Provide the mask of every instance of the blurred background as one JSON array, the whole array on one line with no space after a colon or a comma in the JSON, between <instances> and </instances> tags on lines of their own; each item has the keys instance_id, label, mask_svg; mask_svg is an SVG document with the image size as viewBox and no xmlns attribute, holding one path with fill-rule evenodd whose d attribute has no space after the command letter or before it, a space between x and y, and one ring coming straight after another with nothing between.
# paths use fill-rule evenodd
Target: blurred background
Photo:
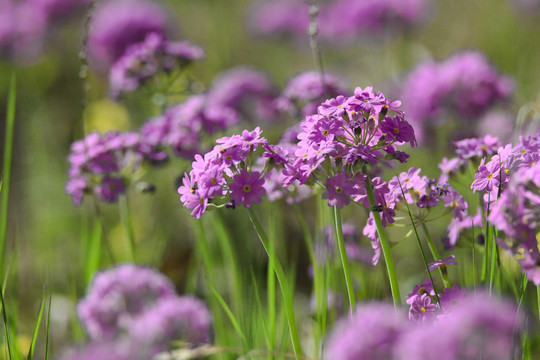
<instances>
[{"instance_id":1,"label":"blurred background","mask_svg":"<svg viewBox=\"0 0 540 360\"><path fill-rule=\"evenodd\" d=\"M82 264L85 254L80 236L91 227L96 211L93 201L86 201L75 207L65 188L68 177L70 145L90 131L138 131L145 121L161 114L164 105L173 105L185 99L185 93L164 99L148 91L137 90L128 96L117 99L111 98L107 73L88 53L81 57L86 36L85 25L106 1L63 1L64 10L40 15L22 8L24 1L3 0L0 4L0 145L3 149L7 96L11 74L16 74L17 93L12 175L9 203L6 264L11 264L6 299L17 299L19 319L17 333L31 337L44 285L52 295L53 351L58 351L67 344L85 338L74 317L75 302L86 293ZM372 86L392 99L401 99L409 75L419 64L427 62L440 63L457 53L472 50L481 53L497 74L506 78L511 89L503 101L493 106L504 120L487 123L484 129L498 132L504 141L511 140L512 125L520 113L527 119L538 118L540 87L540 0L410 0L404 2L412 13L376 21L376 9L350 29L335 27L324 19L340 19L342 24L355 20L330 9L331 1L320 1L317 43L325 72L344 78L347 89ZM267 9L262 1L234 0L153 1L167 13L168 40L187 40L203 48L206 58L192 64L189 71L191 93L204 93L221 73L238 66L249 66L268 74L277 95L286 88L289 79L305 71L318 71L319 65L314 58L309 35L309 3L301 1L285 1L284 10ZM193 271L194 232L189 224L190 212L181 205L177 191L179 177L189 168L191 161L173 157L168 164L146 174L143 180L157 186L153 194L142 194L133 187L129 189L137 252L137 262L157 267L174 281L179 291L200 291L196 281L187 276ZM260 213L272 212L283 240L277 245L280 252L296 263L299 301L309 302L308 258L303 247L299 223L288 216L291 208L282 203L272 208L266 203L259 206ZM232 211L224 211L223 218L233 235L240 260L263 277L265 257L247 220ZM110 248L100 261L100 268L123 260L125 241L117 204L99 203L99 215L103 221L103 237ZM435 143L412 151L409 164L423 169L423 175L434 176L438 174L437 164L453 150L448 135L438 135ZM243 122L223 132L229 134L260 125L268 139L276 142L286 128L302 120L302 116L286 114L271 120ZM301 204L310 224L315 227L314 215L308 211L314 202ZM348 209L343 218L350 220L366 217ZM442 225L432 233L440 239L446 228ZM9 23L21 15L18 27ZM37 9L36 0L24 5ZM458 124L455 113L448 121ZM414 264L411 273L421 268L420 264ZM397 244L405 252L408 245ZM212 224L212 213L205 223ZM369 247L369 240L359 241Z\"/></svg>"}]
</instances>

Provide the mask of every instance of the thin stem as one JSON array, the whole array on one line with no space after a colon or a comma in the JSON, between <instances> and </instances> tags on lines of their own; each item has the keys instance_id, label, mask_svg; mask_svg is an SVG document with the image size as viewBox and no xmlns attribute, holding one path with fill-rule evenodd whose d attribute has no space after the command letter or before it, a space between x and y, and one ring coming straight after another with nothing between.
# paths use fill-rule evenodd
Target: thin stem
<instances>
[{"instance_id":1,"label":"thin stem","mask_svg":"<svg viewBox=\"0 0 540 360\"><path fill-rule=\"evenodd\" d=\"M393 260L390 251L389 241L383 228L381 219L378 213L372 212L373 216L376 226L379 237L380 242L387 269L387 273L389 278L390 284L394 305L397 308L401 303L399 288L396 275ZM366 180L366 190L370 205L371 208L376 204L371 181L368 176Z\"/></svg>"},{"instance_id":2,"label":"thin stem","mask_svg":"<svg viewBox=\"0 0 540 360\"><path fill-rule=\"evenodd\" d=\"M405 198L403 189L400 182L398 176L398 183L400 187L401 192L405 201L404 202L406 206L417 241L422 257L426 270L428 273L429 277L433 290L434 290L436 299L438 304L442 307L438 294L436 290L435 284L430 270L428 264L420 239L416 226L413 220L412 214L410 210L410 208Z\"/></svg>"},{"instance_id":3,"label":"thin stem","mask_svg":"<svg viewBox=\"0 0 540 360\"><path fill-rule=\"evenodd\" d=\"M119 197L119 206L121 221L124 228L125 235L127 240L128 260L134 263L135 259L135 238L128 199L127 194Z\"/></svg>"},{"instance_id":4,"label":"thin stem","mask_svg":"<svg viewBox=\"0 0 540 360\"><path fill-rule=\"evenodd\" d=\"M311 0L309 9L310 21L309 25L308 32L310 39L310 46L315 65L320 77L321 84L323 88L326 95L327 89L325 79L325 75L323 63L321 54L320 50L318 46L317 38L318 30L318 17L319 9L318 5L315 0Z\"/></svg>"},{"instance_id":5,"label":"thin stem","mask_svg":"<svg viewBox=\"0 0 540 360\"><path fill-rule=\"evenodd\" d=\"M341 216L340 209L336 206L334 206L334 215L335 229L336 241L337 243L345 279L349 301L350 308L349 310L351 317L355 308L356 302L354 290L351 277L350 270L345 247L343 233L342 229Z\"/></svg>"},{"instance_id":6,"label":"thin stem","mask_svg":"<svg viewBox=\"0 0 540 360\"><path fill-rule=\"evenodd\" d=\"M3 162L2 176L0 189L2 190L1 193L0 232L0 271L3 271L7 233L7 228L8 210L11 175L12 155L13 151L14 133L16 98L16 81L15 72L12 72L9 89L7 108Z\"/></svg>"},{"instance_id":7,"label":"thin stem","mask_svg":"<svg viewBox=\"0 0 540 360\"><path fill-rule=\"evenodd\" d=\"M436 247L435 247L427 227L424 222L421 222L422 227L427 239L428 245L433 256L436 261L441 260L441 258ZM448 275L446 271L445 270L444 272L442 267L438 267L439 271L445 287L447 288L451 288L451 286L448 280Z\"/></svg>"},{"instance_id":8,"label":"thin stem","mask_svg":"<svg viewBox=\"0 0 540 360\"><path fill-rule=\"evenodd\" d=\"M282 267L278 259L269 251L268 244L268 238L265 232L255 214L251 208L246 208L249 218L256 231L265 251L269 257L274 257L274 269L281 289L288 323L293 347L294 352L297 357L302 357L302 352L298 332L297 330L291 293L289 289L288 283Z\"/></svg>"}]
</instances>

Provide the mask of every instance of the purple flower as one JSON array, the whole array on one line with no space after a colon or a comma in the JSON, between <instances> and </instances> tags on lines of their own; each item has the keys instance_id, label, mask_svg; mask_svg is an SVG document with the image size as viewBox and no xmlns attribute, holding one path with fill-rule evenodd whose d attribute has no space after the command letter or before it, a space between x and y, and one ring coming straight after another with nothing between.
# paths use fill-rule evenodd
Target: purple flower
<instances>
[{"instance_id":1,"label":"purple flower","mask_svg":"<svg viewBox=\"0 0 540 360\"><path fill-rule=\"evenodd\" d=\"M118 178L110 176L105 176L102 180L100 184L94 188L94 192L98 197L101 200L109 203L113 203L117 201L119 196L126 192L125 182L125 178Z\"/></svg>"},{"instance_id":2,"label":"purple flower","mask_svg":"<svg viewBox=\"0 0 540 360\"><path fill-rule=\"evenodd\" d=\"M475 51L465 51L455 54L441 62L427 61L420 64L410 73L405 81L401 97L409 120L415 129L416 135L419 140L427 140L434 139L435 130L452 120L457 122L456 130L474 136L478 135L479 122L474 120L479 118L494 106L505 101L511 96L513 89L512 81L508 78L499 74L497 70L492 66L483 54Z\"/></svg>"},{"instance_id":3,"label":"purple flower","mask_svg":"<svg viewBox=\"0 0 540 360\"><path fill-rule=\"evenodd\" d=\"M442 307L445 312L451 312L453 309L453 307L459 304L461 300L466 294L465 290L459 288L457 284L453 284L452 288L444 288L442 293L438 294Z\"/></svg>"},{"instance_id":4,"label":"purple flower","mask_svg":"<svg viewBox=\"0 0 540 360\"><path fill-rule=\"evenodd\" d=\"M247 207L251 207L252 203L258 203L262 201L262 197L267 193L263 186L265 181L263 178L259 178L260 174L257 170L251 173L244 169L240 169L240 174L235 175L233 178L233 182L230 186L231 198L235 200L238 205L242 204Z\"/></svg>"},{"instance_id":5,"label":"purple flower","mask_svg":"<svg viewBox=\"0 0 540 360\"><path fill-rule=\"evenodd\" d=\"M9 0L0 2L0 55L24 62L34 61L40 53L46 30L47 22L47 14L42 7L36 5L29 2L22 2Z\"/></svg>"},{"instance_id":6,"label":"purple flower","mask_svg":"<svg viewBox=\"0 0 540 360\"><path fill-rule=\"evenodd\" d=\"M277 117L277 110L275 106L275 92L274 87L267 75L261 71L246 67L237 67L220 74L212 83L208 92L208 97L215 103L234 109L240 113L244 113L249 116L250 114L267 120Z\"/></svg>"},{"instance_id":7,"label":"purple flower","mask_svg":"<svg viewBox=\"0 0 540 360\"><path fill-rule=\"evenodd\" d=\"M400 343L395 349L396 357L403 360L421 359L430 360L449 360L462 359L467 360L486 359L499 360L516 358L514 351L514 344L519 342L519 333L524 325L523 317L518 313L515 304L478 292L474 295L470 294L462 297L455 306L444 308L451 313L439 317L437 321L412 328L401 337Z\"/></svg>"},{"instance_id":8,"label":"purple flower","mask_svg":"<svg viewBox=\"0 0 540 360\"><path fill-rule=\"evenodd\" d=\"M205 303L197 298L190 296L181 296L160 300L156 305L145 312L135 320L129 330L132 337L141 343L147 343L161 346L166 348L172 340L180 340L188 342L191 346L195 346L205 343L211 342L211 333L212 317Z\"/></svg>"},{"instance_id":9,"label":"purple flower","mask_svg":"<svg viewBox=\"0 0 540 360\"><path fill-rule=\"evenodd\" d=\"M423 322L434 319L435 314L439 309L438 304L432 304L431 301L432 301L431 297L424 293L424 294L417 296L413 297L409 311L409 319Z\"/></svg>"},{"instance_id":10,"label":"purple flower","mask_svg":"<svg viewBox=\"0 0 540 360\"><path fill-rule=\"evenodd\" d=\"M125 264L97 274L88 289L87 294L79 303L77 307L77 312L80 320L83 324L91 339L95 340L115 338L121 334L129 331L129 323L153 306L160 300L176 296L173 284L163 275L149 268L142 267L129 264Z\"/></svg>"},{"instance_id":11,"label":"purple flower","mask_svg":"<svg viewBox=\"0 0 540 360\"><path fill-rule=\"evenodd\" d=\"M414 298L425 294L431 295L431 296L435 295L435 292L432 284L430 278L427 278L423 284L419 284L415 286L413 290L407 296L407 302L410 306L414 300Z\"/></svg>"},{"instance_id":12,"label":"purple flower","mask_svg":"<svg viewBox=\"0 0 540 360\"><path fill-rule=\"evenodd\" d=\"M411 125L400 116L388 117L390 116L385 116L383 121L381 122L380 127L381 130L390 140L393 139L400 142L410 142L411 147L415 147L417 144L413 129Z\"/></svg>"},{"instance_id":13,"label":"purple flower","mask_svg":"<svg viewBox=\"0 0 540 360\"><path fill-rule=\"evenodd\" d=\"M139 150L140 139L138 133L109 133L102 135L95 133L88 134L84 139L74 142L71 147L71 151L68 157L70 168L68 172L69 179L66 185L66 192L71 195L74 203L80 205L84 194L94 192L100 200L107 202L116 202L119 195L125 193L128 182L128 176L134 173L145 159L143 154Z\"/></svg>"},{"instance_id":14,"label":"purple flower","mask_svg":"<svg viewBox=\"0 0 540 360\"><path fill-rule=\"evenodd\" d=\"M452 260L455 259L455 255L451 255L451 256L442 260L437 260L428 264L428 267L429 271L432 271L439 267L444 267L447 265L453 264L455 265L459 264L455 261Z\"/></svg>"},{"instance_id":15,"label":"purple flower","mask_svg":"<svg viewBox=\"0 0 540 360\"><path fill-rule=\"evenodd\" d=\"M345 80L335 75L326 73L323 82L319 73L308 71L300 74L290 79L277 102L277 106L284 111L292 111L298 106L302 115L309 115L317 112L317 107L328 98L331 98L340 95L347 95L348 91L344 87Z\"/></svg>"},{"instance_id":16,"label":"purple flower","mask_svg":"<svg viewBox=\"0 0 540 360\"><path fill-rule=\"evenodd\" d=\"M327 342L325 349L324 359L354 360L363 359L394 359L393 354L394 348L401 338L408 330L408 323L402 313L396 310L390 305L386 304L373 303L360 305L354 314L352 319L342 320L336 324Z\"/></svg>"},{"instance_id":17,"label":"purple flower","mask_svg":"<svg viewBox=\"0 0 540 360\"><path fill-rule=\"evenodd\" d=\"M88 40L88 50L90 56L100 68L107 68L119 59L131 45L143 42L148 34L154 33L160 35L165 35L166 31L167 16L164 10L153 2L141 0L119 0L117 1L110 1L98 6L92 18Z\"/></svg>"},{"instance_id":18,"label":"purple flower","mask_svg":"<svg viewBox=\"0 0 540 360\"><path fill-rule=\"evenodd\" d=\"M331 178L328 178L326 184L326 192L322 196L323 199L328 199L328 206L337 206L338 208L342 208L350 202L350 197L354 190L354 183L348 180L346 174L341 173Z\"/></svg>"},{"instance_id":19,"label":"purple flower","mask_svg":"<svg viewBox=\"0 0 540 360\"><path fill-rule=\"evenodd\" d=\"M437 205L439 201L439 197L438 197L431 193L429 193L421 196L419 201L415 204L420 208L426 208L433 207Z\"/></svg>"},{"instance_id":20,"label":"purple flower","mask_svg":"<svg viewBox=\"0 0 540 360\"><path fill-rule=\"evenodd\" d=\"M491 161L484 165L484 161L483 159L478 168L478 171L475 175L475 179L471 185L471 189L473 189L473 192L486 190L491 191L495 187L497 187L500 183L500 165L501 165L499 161Z\"/></svg>"}]
</instances>

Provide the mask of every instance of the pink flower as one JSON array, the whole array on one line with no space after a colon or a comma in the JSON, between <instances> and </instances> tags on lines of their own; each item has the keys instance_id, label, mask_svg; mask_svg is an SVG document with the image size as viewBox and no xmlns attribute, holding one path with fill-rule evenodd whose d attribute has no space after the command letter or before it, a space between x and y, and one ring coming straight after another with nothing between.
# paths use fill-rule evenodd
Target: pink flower
<instances>
[{"instance_id":1,"label":"pink flower","mask_svg":"<svg viewBox=\"0 0 540 360\"><path fill-rule=\"evenodd\" d=\"M252 203L258 203L262 201L262 196L266 194L266 191L263 186L265 180L259 178L260 172L256 171L251 173L244 169L240 169L240 174L235 175L233 178L233 182L230 186L230 192L231 198L237 202L237 205L242 204L249 208Z\"/></svg>"}]
</instances>

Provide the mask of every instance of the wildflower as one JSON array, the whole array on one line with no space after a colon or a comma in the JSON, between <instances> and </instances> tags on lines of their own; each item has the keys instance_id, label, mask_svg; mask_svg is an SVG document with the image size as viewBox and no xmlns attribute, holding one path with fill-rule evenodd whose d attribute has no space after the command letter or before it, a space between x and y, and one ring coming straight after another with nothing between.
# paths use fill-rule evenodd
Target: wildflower
<instances>
[{"instance_id":1,"label":"wildflower","mask_svg":"<svg viewBox=\"0 0 540 360\"><path fill-rule=\"evenodd\" d=\"M400 142L410 142L411 147L415 147L417 144L416 140L412 126L401 117L400 116L388 117L390 116L385 116L383 121L381 122L380 129L390 140L393 139Z\"/></svg>"},{"instance_id":2,"label":"wildflower","mask_svg":"<svg viewBox=\"0 0 540 360\"><path fill-rule=\"evenodd\" d=\"M457 284L453 284L452 288L444 288L442 292L438 294L441 305L445 311L452 313L453 307L458 305L461 300L466 294L465 290L459 288Z\"/></svg>"},{"instance_id":3,"label":"wildflower","mask_svg":"<svg viewBox=\"0 0 540 360\"><path fill-rule=\"evenodd\" d=\"M259 177L260 173L257 171L250 173L246 169L241 169L239 174L238 174L233 177L233 181L230 186L231 196L238 204L243 204L249 208L252 203L258 203L262 201L262 197L267 193L263 186L265 180Z\"/></svg>"},{"instance_id":4,"label":"wildflower","mask_svg":"<svg viewBox=\"0 0 540 360\"><path fill-rule=\"evenodd\" d=\"M475 179L471 185L471 189L473 189L473 192L486 190L491 191L495 187L497 187L500 183L499 178L500 166L500 162L496 161L491 161L486 164L485 165L483 159L478 169L478 171L475 175Z\"/></svg>"},{"instance_id":5,"label":"wildflower","mask_svg":"<svg viewBox=\"0 0 540 360\"><path fill-rule=\"evenodd\" d=\"M523 317L518 313L515 304L477 291L476 295L464 294L455 306L446 306L444 311L449 311L448 315L440 316L436 322L412 328L402 336L400 342L395 349L397 358L405 360L415 359L436 360L448 360L461 359L470 360L483 358L496 360L509 359L515 358L514 347L518 335L524 324Z\"/></svg>"},{"instance_id":6,"label":"wildflower","mask_svg":"<svg viewBox=\"0 0 540 360\"><path fill-rule=\"evenodd\" d=\"M427 294L432 296L435 295L435 292L432 284L430 278L427 278L423 284L419 284L415 286L413 290L407 296L407 302L410 306L414 301L414 298L422 295Z\"/></svg>"},{"instance_id":7,"label":"wildflower","mask_svg":"<svg viewBox=\"0 0 540 360\"><path fill-rule=\"evenodd\" d=\"M326 183L326 187L327 191L321 196L325 199L328 199L328 206L336 206L341 208L349 203L351 194L352 194L354 188L354 184L348 180L346 175L343 173L337 175L332 178L328 178Z\"/></svg>"},{"instance_id":8,"label":"wildflower","mask_svg":"<svg viewBox=\"0 0 540 360\"><path fill-rule=\"evenodd\" d=\"M79 302L77 309L78 316L92 340L111 339L129 330L126 326L145 311L154 306L159 300L176 296L173 284L163 275L149 268L142 267L129 264L125 264L110 270L99 273L95 276L88 289L86 297Z\"/></svg>"},{"instance_id":9,"label":"wildflower","mask_svg":"<svg viewBox=\"0 0 540 360\"><path fill-rule=\"evenodd\" d=\"M164 10L153 2L141 0L130 1L126 0L121 0L104 3L97 7L91 21L88 39L88 47L89 55L99 68L108 68L125 54L126 50L132 45L143 42L148 34L166 35L166 31L167 16Z\"/></svg>"},{"instance_id":10,"label":"wildflower","mask_svg":"<svg viewBox=\"0 0 540 360\"><path fill-rule=\"evenodd\" d=\"M376 303L359 305L354 314L352 319L342 320L336 324L333 331L327 342L324 359L356 360L357 359L394 359L393 354L394 348L408 328L407 322L403 315L394 309L391 305Z\"/></svg>"},{"instance_id":11,"label":"wildflower","mask_svg":"<svg viewBox=\"0 0 540 360\"><path fill-rule=\"evenodd\" d=\"M457 265L457 262L452 260L455 259L455 255L452 255L449 257L441 260L437 260L428 264L428 267L429 271L432 271L439 267L441 267L441 268L451 264Z\"/></svg>"},{"instance_id":12,"label":"wildflower","mask_svg":"<svg viewBox=\"0 0 540 360\"><path fill-rule=\"evenodd\" d=\"M435 313L439 308L437 304L431 304L432 298L425 293L414 297L413 296L409 312L409 319L424 322L433 319L435 315Z\"/></svg>"}]
</instances>

